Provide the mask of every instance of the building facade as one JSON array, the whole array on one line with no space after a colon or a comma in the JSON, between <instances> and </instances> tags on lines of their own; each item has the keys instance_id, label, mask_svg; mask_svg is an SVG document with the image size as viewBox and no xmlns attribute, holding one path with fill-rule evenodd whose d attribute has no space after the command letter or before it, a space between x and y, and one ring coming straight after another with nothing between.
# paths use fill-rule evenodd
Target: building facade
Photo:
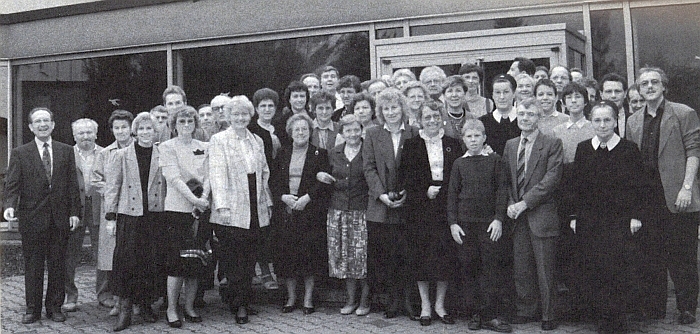
<instances>
[{"instance_id":1,"label":"building facade","mask_svg":"<svg viewBox=\"0 0 700 334\"><path fill-rule=\"evenodd\" d=\"M269 2L230 0L134 0L126 1L58 0L54 1L25 0L3 2L0 6L0 124L5 138L0 138L0 155L7 166L7 150L32 139L27 124L27 114L33 107L47 106L55 113L56 129L53 136L62 142L73 143L70 124L76 118L89 117L99 122L98 144L106 144L113 140L105 122L113 109L120 108L135 112L146 111L161 103L162 90L169 84L181 85L187 93L188 103L196 107L220 93L252 95L255 90L266 86L281 93L289 82L321 65L332 64L343 74L354 74L364 80L390 73L399 68L410 68L417 73L425 66L440 65L448 74L456 74L460 64L469 61L480 63L486 72L486 79L505 72L515 56L531 57L538 65L564 65L581 68L586 75L598 78L615 71L633 81L637 69L647 64L665 68L671 79L668 97L700 109L700 0L641 0L618 1L596 0L501 0L479 1L435 0L429 2L404 0L345 1L329 0ZM487 83L483 88L485 94L490 94Z\"/></svg>"}]
</instances>

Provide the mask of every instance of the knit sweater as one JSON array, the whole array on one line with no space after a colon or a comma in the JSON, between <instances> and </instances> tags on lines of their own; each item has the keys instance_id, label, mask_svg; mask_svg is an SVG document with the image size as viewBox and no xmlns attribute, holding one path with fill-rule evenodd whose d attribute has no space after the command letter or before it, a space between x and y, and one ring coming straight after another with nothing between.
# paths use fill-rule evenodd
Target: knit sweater
<instances>
[{"instance_id":1,"label":"knit sweater","mask_svg":"<svg viewBox=\"0 0 700 334\"><path fill-rule=\"evenodd\" d=\"M479 155L459 158L453 163L448 191L447 212L449 226L456 223L491 223L495 218L504 223L508 198L507 192L508 186L508 177L506 171L506 166L499 155L493 153L487 156Z\"/></svg>"}]
</instances>

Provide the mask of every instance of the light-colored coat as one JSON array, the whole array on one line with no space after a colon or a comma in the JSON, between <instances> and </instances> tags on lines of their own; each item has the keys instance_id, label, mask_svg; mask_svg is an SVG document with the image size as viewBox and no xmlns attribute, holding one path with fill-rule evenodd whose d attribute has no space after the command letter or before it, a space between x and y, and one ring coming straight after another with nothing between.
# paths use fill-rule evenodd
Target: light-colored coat
<instances>
[{"instance_id":1,"label":"light-colored coat","mask_svg":"<svg viewBox=\"0 0 700 334\"><path fill-rule=\"evenodd\" d=\"M678 213L675 203L679 192L683 186L687 157L700 157L700 121L695 110L685 105L664 100L664 113L662 114L660 127L658 155L658 168L668 209L674 213ZM626 139L633 141L641 149L643 134L645 111L640 111L630 116L627 121ZM696 174L691 187L692 195L691 203L685 212L695 212L700 211L700 192L698 186L698 179Z\"/></svg>"},{"instance_id":2,"label":"light-colored coat","mask_svg":"<svg viewBox=\"0 0 700 334\"><path fill-rule=\"evenodd\" d=\"M251 221L248 179L243 153L237 150L234 141L238 140L235 132L230 128L212 136L210 140L209 155L209 179L212 195L212 209L211 222L223 225L249 229ZM256 190L258 199L257 206L259 223L260 227L268 226L270 222L270 208L273 203L268 183L270 175L270 170L265 158L262 138L247 131L247 135L254 138L253 152L258 168L255 172L256 178ZM218 213L218 209L229 209L231 213L231 224L224 223Z\"/></svg>"},{"instance_id":3,"label":"light-colored coat","mask_svg":"<svg viewBox=\"0 0 700 334\"><path fill-rule=\"evenodd\" d=\"M106 212L113 212L133 216L144 216L143 197L138 164L135 149L136 141L126 148L118 150L114 156L113 163L107 166L106 174L107 183L105 193L105 208ZM154 145L151 157L148 186L148 211L153 212L164 212L164 201L166 189L166 184L161 172L159 165L159 155L158 144Z\"/></svg>"},{"instance_id":4,"label":"light-colored coat","mask_svg":"<svg viewBox=\"0 0 700 334\"><path fill-rule=\"evenodd\" d=\"M85 172L91 177L92 169L84 171L82 169L82 165L79 157L78 148L74 146L76 161L76 166L77 178L82 206L81 225L86 226L88 222L90 225L90 233L93 233L93 226L98 227L100 222L101 199L102 200L100 193L97 192L96 188L91 186L91 184L85 184ZM91 204L92 212L85 212L86 207L85 204L86 197L91 197ZM99 153L103 148L98 145L94 145L96 151L94 164L99 155Z\"/></svg>"},{"instance_id":5,"label":"light-colored coat","mask_svg":"<svg viewBox=\"0 0 700 334\"><path fill-rule=\"evenodd\" d=\"M114 156L118 149L118 145L116 141L99 152L94 162L91 177L91 185L100 195L102 205L101 206L99 233L98 255L97 262L97 269L107 271L112 271L112 264L113 254L116 244L116 236L110 235L106 228L107 224L105 217L106 212L104 205L104 192L106 188L106 177L105 173L108 165L113 162Z\"/></svg>"}]
</instances>

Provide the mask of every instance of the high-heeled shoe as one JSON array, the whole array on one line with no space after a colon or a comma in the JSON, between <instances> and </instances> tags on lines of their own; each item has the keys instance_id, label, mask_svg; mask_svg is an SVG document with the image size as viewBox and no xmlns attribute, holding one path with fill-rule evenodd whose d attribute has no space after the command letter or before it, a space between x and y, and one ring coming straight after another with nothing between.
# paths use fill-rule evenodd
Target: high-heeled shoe
<instances>
[{"instance_id":1,"label":"high-heeled shoe","mask_svg":"<svg viewBox=\"0 0 700 334\"><path fill-rule=\"evenodd\" d=\"M348 315L351 314L358 308L359 304L354 304L350 305L347 305L342 308L341 307L340 314L344 315Z\"/></svg>"},{"instance_id":2,"label":"high-heeled shoe","mask_svg":"<svg viewBox=\"0 0 700 334\"><path fill-rule=\"evenodd\" d=\"M303 314L305 315L309 315L315 312L315 308L313 307L305 307L304 305L303 310Z\"/></svg>"},{"instance_id":3,"label":"high-heeled shoe","mask_svg":"<svg viewBox=\"0 0 700 334\"><path fill-rule=\"evenodd\" d=\"M170 321L166 313L166 320L169 327L174 328L181 328L182 326L182 322L178 317L178 319L174 321Z\"/></svg>"},{"instance_id":4,"label":"high-heeled shoe","mask_svg":"<svg viewBox=\"0 0 700 334\"><path fill-rule=\"evenodd\" d=\"M235 319L237 324L247 324L249 321L249 319L247 311L245 307L239 307L236 313ZM246 312L244 316L239 316L239 315L241 308L243 308Z\"/></svg>"},{"instance_id":5,"label":"high-heeled shoe","mask_svg":"<svg viewBox=\"0 0 700 334\"><path fill-rule=\"evenodd\" d=\"M286 305L282 307L281 312L284 313L290 313L294 311L296 307L295 305Z\"/></svg>"},{"instance_id":6,"label":"high-heeled shoe","mask_svg":"<svg viewBox=\"0 0 700 334\"><path fill-rule=\"evenodd\" d=\"M185 311L184 316L184 317L187 322L196 323L200 323L203 321L202 317L198 315L194 316L192 316L188 315Z\"/></svg>"}]
</instances>

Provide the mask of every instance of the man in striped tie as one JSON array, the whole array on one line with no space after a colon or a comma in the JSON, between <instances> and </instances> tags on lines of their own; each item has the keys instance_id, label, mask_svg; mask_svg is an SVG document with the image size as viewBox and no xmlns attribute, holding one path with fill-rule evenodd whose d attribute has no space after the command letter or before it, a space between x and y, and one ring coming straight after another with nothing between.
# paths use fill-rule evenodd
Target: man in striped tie
<instances>
[{"instance_id":1,"label":"man in striped tie","mask_svg":"<svg viewBox=\"0 0 700 334\"><path fill-rule=\"evenodd\" d=\"M517 108L517 121L522 135L507 141L504 153L504 159L507 163L510 174L509 205L506 213L514 222L513 244L515 284L518 297L516 302L517 314L512 323L519 324L537 321L541 318L537 311L541 310L542 330L552 330L558 327L554 316L555 296L554 266L555 262L555 241L559 234L559 226L556 203L553 195L561 179L563 164L562 141L539 132L537 124L542 112L534 97L521 101Z\"/></svg>"}]
</instances>

